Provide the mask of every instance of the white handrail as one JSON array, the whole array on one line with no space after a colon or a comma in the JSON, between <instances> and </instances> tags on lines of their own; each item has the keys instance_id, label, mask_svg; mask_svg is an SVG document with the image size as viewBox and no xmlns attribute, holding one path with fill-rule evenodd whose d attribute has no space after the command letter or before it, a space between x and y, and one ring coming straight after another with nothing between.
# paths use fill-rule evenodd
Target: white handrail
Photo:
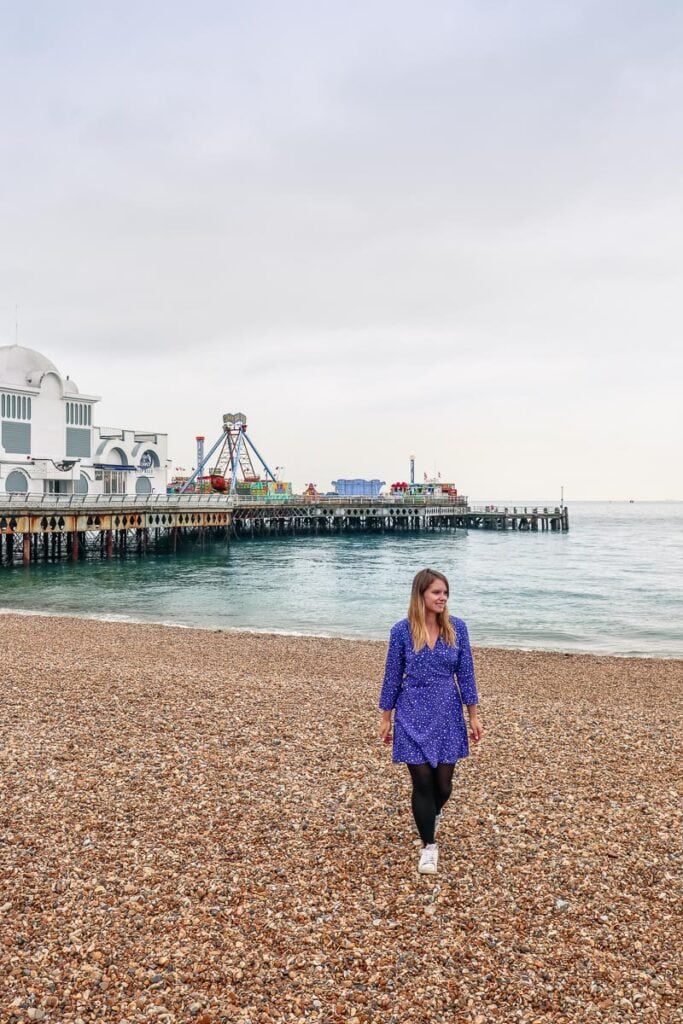
<instances>
[{"instance_id":1,"label":"white handrail","mask_svg":"<svg viewBox=\"0 0 683 1024\"><path fill-rule=\"evenodd\" d=\"M113 506L120 507L152 508L161 507L189 507L210 505L230 508L234 506L234 500L228 496L216 494L175 495L171 494L145 495L49 495L16 494L0 495L0 510L29 509L58 509L63 510L99 507L108 508Z\"/></svg>"},{"instance_id":2,"label":"white handrail","mask_svg":"<svg viewBox=\"0 0 683 1024\"><path fill-rule=\"evenodd\" d=\"M0 495L0 510L31 509L72 509L102 507L134 507L138 508L215 506L229 509L238 506L325 506L336 508L357 508L402 506L409 507L437 506L465 511L467 507L463 499L428 496L379 496L375 498L364 497L312 496L289 495L285 497L273 495L254 496L244 495L231 496L217 493L185 494L154 494L148 495L126 494L70 495L13 493Z\"/></svg>"}]
</instances>

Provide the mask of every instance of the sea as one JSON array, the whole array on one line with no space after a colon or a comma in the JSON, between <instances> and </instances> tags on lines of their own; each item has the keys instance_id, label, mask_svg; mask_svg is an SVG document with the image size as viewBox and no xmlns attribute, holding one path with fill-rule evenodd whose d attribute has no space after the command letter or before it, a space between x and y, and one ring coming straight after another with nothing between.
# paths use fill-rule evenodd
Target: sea
<instances>
[{"instance_id":1,"label":"sea","mask_svg":"<svg viewBox=\"0 0 683 1024\"><path fill-rule=\"evenodd\" d=\"M171 554L121 560L34 565L0 569L0 610L170 624L175 626L309 635L385 639L392 624L406 614L412 578L417 570L431 566L446 574L450 584L449 610L467 621L473 642L478 646L669 658L683 658L683 502L568 502L570 530L566 533L531 533L453 530L441 532L294 536L237 540ZM506 500L480 502L500 506L556 506L556 501Z\"/></svg>"}]
</instances>

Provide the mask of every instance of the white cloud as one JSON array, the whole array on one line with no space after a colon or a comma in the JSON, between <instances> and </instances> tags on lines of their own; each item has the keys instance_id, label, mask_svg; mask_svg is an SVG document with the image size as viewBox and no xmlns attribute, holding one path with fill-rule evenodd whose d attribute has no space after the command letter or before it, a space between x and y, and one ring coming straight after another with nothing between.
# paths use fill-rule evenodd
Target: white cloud
<instances>
[{"instance_id":1,"label":"white cloud","mask_svg":"<svg viewBox=\"0 0 683 1024\"><path fill-rule=\"evenodd\" d=\"M13 340L15 303L20 306L21 341L46 353L86 389L104 394L103 420L168 430L176 464L192 463L194 434L219 432L222 412L238 406L250 413L257 442L300 483L349 475L404 477L410 452L430 471L434 463L472 494L555 494L560 477L579 497L680 495L680 425L676 420L683 222L679 199L681 74L679 44L683 12L673 5L624 4L320 3L166 4L18 6L5 12L0 71L4 131L0 141L0 336Z\"/></svg>"}]
</instances>

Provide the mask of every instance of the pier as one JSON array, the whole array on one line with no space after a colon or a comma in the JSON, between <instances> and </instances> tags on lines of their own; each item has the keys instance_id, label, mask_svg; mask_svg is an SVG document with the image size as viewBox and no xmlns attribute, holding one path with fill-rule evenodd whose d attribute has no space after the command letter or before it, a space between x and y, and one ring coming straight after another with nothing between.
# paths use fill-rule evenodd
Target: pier
<instances>
[{"instance_id":1,"label":"pier","mask_svg":"<svg viewBox=\"0 0 683 1024\"><path fill-rule=\"evenodd\" d=\"M382 496L375 498L306 497L296 496L275 499L219 494L110 495L42 495L8 494L0 496L0 565L7 566L53 561L119 557L176 551L217 541L272 536L366 532L473 530L532 532L566 532L569 528L567 507L470 507L464 498Z\"/></svg>"}]
</instances>

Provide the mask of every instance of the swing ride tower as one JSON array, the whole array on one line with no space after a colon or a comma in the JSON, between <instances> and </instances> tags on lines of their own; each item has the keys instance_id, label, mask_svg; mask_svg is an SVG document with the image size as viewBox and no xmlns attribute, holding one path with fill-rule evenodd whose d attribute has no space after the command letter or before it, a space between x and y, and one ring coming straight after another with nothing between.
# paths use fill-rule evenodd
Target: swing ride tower
<instances>
[{"instance_id":1,"label":"swing ride tower","mask_svg":"<svg viewBox=\"0 0 683 1024\"><path fill-rule=\"evenodd\" d=\"M198 480L208 480L214 492L236 495L239 485L277 484L276 478L248 434L246 414L240 412L223 414L223 424L221 433L206 455L198 450L198 466L181 488L180 493L185 493Z\"/></svg>"}]
</instances>

